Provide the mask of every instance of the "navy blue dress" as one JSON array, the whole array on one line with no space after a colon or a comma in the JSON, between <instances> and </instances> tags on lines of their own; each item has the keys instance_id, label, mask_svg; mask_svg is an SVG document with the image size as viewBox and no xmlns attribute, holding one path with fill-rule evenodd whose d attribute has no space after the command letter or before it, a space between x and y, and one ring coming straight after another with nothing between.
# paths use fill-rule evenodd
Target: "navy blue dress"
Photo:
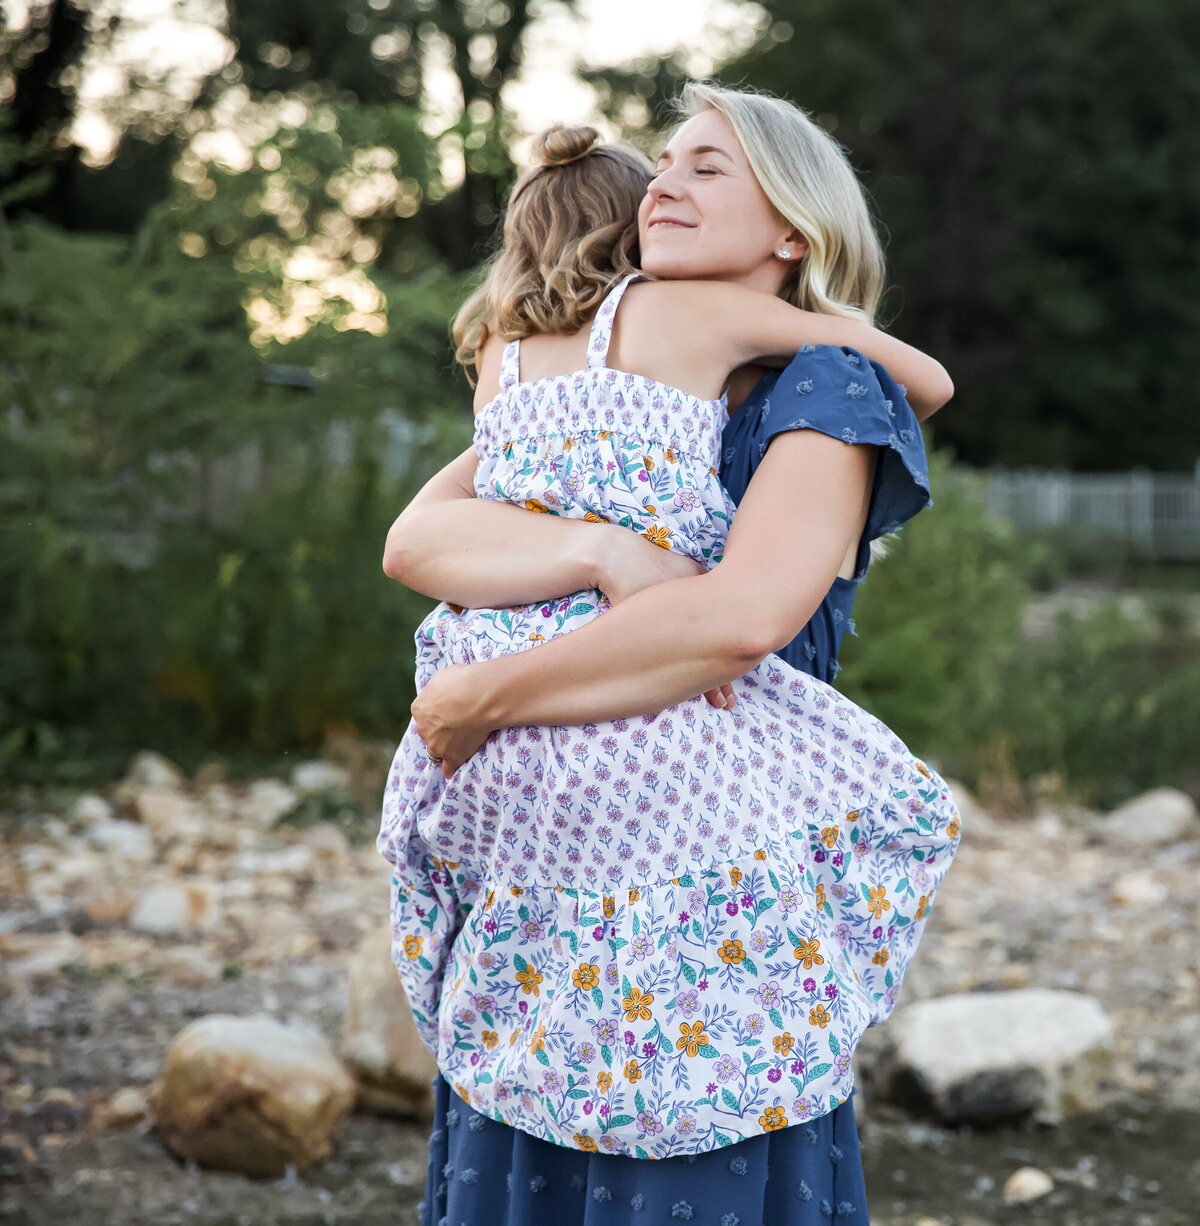
<instances>
[{"instance_id":1,"label":"navy blue dress","mask_svg":"<svg viewBox=\"0 0 1200 1226\"><path fill-rule=\"evenodd\" d=\"M431 1135L425 1200L420 1208L421 1226L668 1226L675 1221L717 1226L868 1226L868 1213L852 1098L826 1115L706 1153L651 1161L557 1146L475 1112L440 1076L435 1082L435 1116ZM883 369L852 349L806 346L786 369L763 377L725 430L721 480L734 501L739 503L772 438L788 430L813 429L852 444L880 447L866 528L859 544L854 579L838 578L803 632L779 654L792 665L830 683L838 670L837 654L846 630L854 631L850 613L857 586L867 571L870 541L893 531L930 502L926 459L920 427L900 388Z\"/></svg>"}]
</instances>

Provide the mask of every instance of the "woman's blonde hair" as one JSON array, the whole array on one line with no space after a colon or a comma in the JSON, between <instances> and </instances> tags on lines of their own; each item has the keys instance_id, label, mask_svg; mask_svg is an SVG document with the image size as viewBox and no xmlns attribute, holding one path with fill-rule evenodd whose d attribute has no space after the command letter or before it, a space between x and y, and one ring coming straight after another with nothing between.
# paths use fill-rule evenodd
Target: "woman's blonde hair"
<instances>
[{"instance_id":1,"label":"woman's blonde hair","mask_svg":"<svg viewBox=\"0 0 1200 1226\"><path fill-rule=\"evenodd\" d=\"M673 105L687 119L710 108L727 118L761 187L777 211L804 236L810 246L806 257L791 264L779 296L803 309L873 322L884 284L884 257L863 190L842 147L801 109L790 102L764 94L724 88L705 82L689 82Z\"/></svg>"},{"instance_id":2,"label":"woman's blonde hair","mask_svg":"<svg viewBox=\"0 0 1200 1226\"><path fill-rule=\"evenodd\" d=\"M486 266L484 280L459 311L452 325L457 360L471 373L478 353L492 332L507 340L545 333L566 334L577 332L594 312L611 286L639 266L637 211L653 173L649 160L631 145L602 143L595 128L554 125L535 136L532 148L533 166L518 179L510 195L503 228L502 247Z\"/></svg>"}]
</instances>

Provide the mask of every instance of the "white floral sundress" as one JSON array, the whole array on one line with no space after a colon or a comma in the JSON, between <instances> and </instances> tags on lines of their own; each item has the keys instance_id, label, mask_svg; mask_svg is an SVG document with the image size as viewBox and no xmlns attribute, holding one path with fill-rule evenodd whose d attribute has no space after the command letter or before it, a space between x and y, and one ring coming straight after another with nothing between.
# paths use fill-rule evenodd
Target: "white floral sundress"
<instances>
[{"instance_id":1,"label":"white floral sundress","mask_svg":"<svg viewBox=\"0 0 1200 1226\"><path fill-rule=\"evenodd\" d=\"M417 1023L447 1080L478 1112L564 1146L647 1157L701 1152L827 1113L853 1090L852 1055L864 1029L889 1015L959 838L959 819L946 783L911 754L888 728L827 685L771 656L735 684L737 709L718 711L699 699L638 718L573 727L518 727L498 732L447 782L411 726L398 747L386 786L378 849L395 867L391 895L392 950ZM616 522L712 567L719 561L734 508L716 476L725 401L710 401L605 365L613 320L629 277L610 292L593 322L586 370L520 383L518 341L504 351L499 393L476 417L477 495L566 516ZM587 623L608 608L599 592L503 610L438 606L417 630L417 686L444 666L524 650Z\"/></svg>"}]
</instances>

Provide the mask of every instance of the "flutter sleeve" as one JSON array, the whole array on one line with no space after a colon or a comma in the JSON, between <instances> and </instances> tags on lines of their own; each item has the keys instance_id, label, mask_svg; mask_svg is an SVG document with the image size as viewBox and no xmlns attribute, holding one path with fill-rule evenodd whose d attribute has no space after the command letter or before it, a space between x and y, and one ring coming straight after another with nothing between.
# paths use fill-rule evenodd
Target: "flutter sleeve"
<instances>
[{"instance_id":1,"label":"flutter sleeve","mask_svg":"<svg viewBox=\"0 0 1200 1226\"><path fill-rule=\"evenodd\" d=\"M759 420L751 425L758 452L751 459L755 468L775 436L788 431L812 429L851 445L876 445L880 450L866 523L858 550L855 579L860 579L866 572L872 541L893 532L922 509L931 505L927 458L919 422L903 391L884 368L853 349L830 346L805 346L783 370L759 408Z\"/></svg>"}]
</instances>

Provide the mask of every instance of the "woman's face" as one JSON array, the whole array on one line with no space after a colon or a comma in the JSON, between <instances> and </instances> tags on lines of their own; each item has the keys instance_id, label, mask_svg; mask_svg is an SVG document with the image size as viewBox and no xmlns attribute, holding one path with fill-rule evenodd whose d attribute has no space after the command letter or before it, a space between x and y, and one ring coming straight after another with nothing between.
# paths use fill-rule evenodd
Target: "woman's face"
<instances>
[{"instance_id":1,"label":"woman's face","mask_svg":"<svg viewBox=\"0 0 1200 1226\"><path fill-rule=\"evenodd\" d=\"M654 276L667 279L700 279L732 281L777 294L789 261L801 258L808 248L801 237L776 211L759 184L728 121L719 111L708 109L686 121L671 138L659 158L655 174L639 209L639 231L642 269ZM789 259L779 257L787 249Z\"/></svg>"}]
</instances>

